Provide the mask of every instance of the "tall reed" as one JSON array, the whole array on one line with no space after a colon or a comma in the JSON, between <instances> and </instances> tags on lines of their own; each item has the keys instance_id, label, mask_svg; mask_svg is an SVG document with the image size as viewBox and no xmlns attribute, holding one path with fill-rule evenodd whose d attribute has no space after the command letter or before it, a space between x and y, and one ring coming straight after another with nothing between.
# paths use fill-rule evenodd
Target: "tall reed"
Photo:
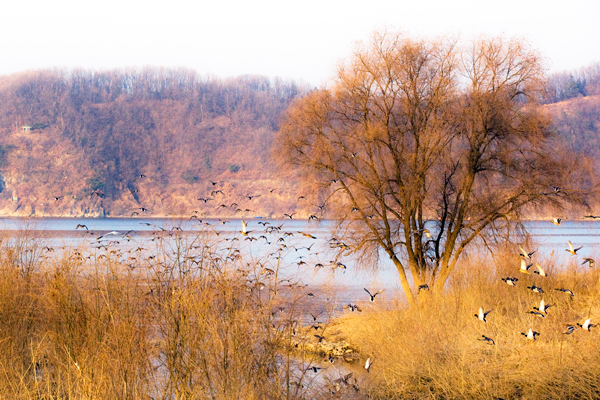
<instances>
[{"instance_id":1,"label":"tall reed","mask_svg":"<svg viewBox=\"0 0 600 400\"><path fill-rule=\"evenodd\" d=\"M44 249L44 241L28 237L27 246L7 235L0 245L0 398L149 399L297 399L321 397L318 382L294 385L296 377L307 373L304 364L298 362L288 339L289 329L301 318L286 311L298 308L294 304L299 297L278 289L279 263L265 275L262 260L242 260L235 246L223 247L210 229L194 234L173 229L163 229L155 233L147 249L127 249L115 242L95 242L93 249L47 249L32 260L31 249Z\"/></svg>"}]
</instances>

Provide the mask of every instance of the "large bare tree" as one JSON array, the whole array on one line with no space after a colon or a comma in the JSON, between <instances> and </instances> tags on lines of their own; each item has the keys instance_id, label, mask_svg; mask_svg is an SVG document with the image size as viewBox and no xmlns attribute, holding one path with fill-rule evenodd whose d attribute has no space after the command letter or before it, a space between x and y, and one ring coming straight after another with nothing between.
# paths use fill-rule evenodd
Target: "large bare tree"
<instances>
[{"instance_id":1,"label":"large bare tree","mask_svg":"<svg viewBox=\"0 0 600 400\"><path fill-rule=\"evenodd\" d=\"M375 255L382 251L394 262L409 304L413 304L420 285L428 284L432 291L439 293L468 245L501 231L519 219L524 206L560 201L562 185L566 166L550 147L549 119L538 104L539 92L543 89L544 75L539 56L521 41L496 38L479 39L466 45L450 40L413 40L399 33L376 33L368 45L360 46L340 70L334 83L297 100L287 111L277 138L277 152L286 165L300 170L312 181L328 187L337 205L336 217L343 221L349 235L344 240L356 252L373 251Z\"/></svg>"}]
</instances>

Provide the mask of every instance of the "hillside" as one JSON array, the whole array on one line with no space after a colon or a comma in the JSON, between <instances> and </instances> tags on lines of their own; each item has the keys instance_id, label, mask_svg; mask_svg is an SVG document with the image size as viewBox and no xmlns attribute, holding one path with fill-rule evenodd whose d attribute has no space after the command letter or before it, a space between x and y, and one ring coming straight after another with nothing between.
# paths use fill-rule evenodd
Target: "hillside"
<instances>
[{"instance_id":1,"label":"hillside","mask_svg":"<svg viewBox=\"0 0 600 400\"><path fill-rule=\"evenodd\" d=\"M217 217L281 217L285 213L306 216L316 212L316 205L321 203L316 190L308 193L299 192L296 177L283 175L272 163L271 145L280 115L295 98L310 90L295 83L254 76L247 76L226 80L200 76L193 71L153 68L140 70L120 70L104 72L55 70L30 72L0 77L0 214L7 216L166 216L189 215L194 211ZM561 74L551 77L545 106L554 117L554 129L576 152L600 161L600 101L597 70L576 75Z\"/></svg>"},{"instance_id":2,"label":"hillside","mask_svg":"<svg viewBox=\"0 0 600 400\"><path fill-rule=\"evenodd\" d=\"M84 71L51 71L31 72L0 78L0 211L3 215L68 216L144 216L188 215L194 210L220 216L267 215L294 211L288 207L297 194L290 180L279 175L271 163L270 142L276 129L279 115L295 97L307 90L293 83L253 76L227 80L203 78L188 70L145 69L141 71L114 71L103 73ZM251 202L246 196L265 194L262 202ZM215 199L204 202L198 198Z\"/></svg>"},{"instance_id":3,"label":"hillside","mask_svg":"<svg viewBox=\"0 0 600 400\"><path fill-rule=\"evenodd\" d=\"M575 151L600 160L600 95L593 96L582 96L547 105L546 106L554 119L554 128L558 134L571 144L573 150Z\"/></svg>"}]
</instances>

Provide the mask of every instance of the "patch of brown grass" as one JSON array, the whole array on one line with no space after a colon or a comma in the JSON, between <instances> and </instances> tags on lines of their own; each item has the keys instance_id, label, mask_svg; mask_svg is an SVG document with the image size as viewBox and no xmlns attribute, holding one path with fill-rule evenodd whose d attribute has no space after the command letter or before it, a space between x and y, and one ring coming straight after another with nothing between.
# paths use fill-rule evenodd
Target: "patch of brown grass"
<instances>
[{"instance_id":1,"label":"patch of brown grass","mask_svg":"<svg viewBox=\"0 0 600 400\"><path fill-rule=\"evenodd\" d=\"M182 234L144 260L126 264L120 250L109 247L88 259L79 252L66 251L61 258L31 260L29 246L16 247L14 238L5 237L0 248L0 398L23 399L83 398L88 399L285 399L319 398L321 383L309 381L306 364L293 358L287 337L298 316L290 313L275 313L278 307L294 309L294 297L273 290L277 279L261 275L261 264L241 261L228 250L222 253L215 249L209 235L199 234L194 238ZM256 284L259 278L265 287Z\"/></svg>"},{"instance_id":2,"label":"patch of brown grass","mask_svg":"<svg viewBox=\"0 0 600 400\"><path fill-rule=\"evenodd\" d=\"M364 359L371 357L374 361L370 374L370 396L379 399L453 399L478 398L533 399L600 398L600 348L596 345L600 334L596 327L589 332L579 329L570 335L564 334L567 324L583 323L585 319L592 318L592 323L600 321L599 271L587 268L578 270L575 263L545 278L534 274L527 275L516 272L514 257L507 255L499 264L497 273L489 263L473 259L464 263L461 270L456 272L444 297L423 299L418 307L395 311L375 311L359 315L349 314L340 319L338 326L352 345L360 349ZM544 319L529 313L543 299L549 304L553 304ZM536 341L527 340L520 332L528 333L529 327L541 334ZM475 318L480 306L486 311L492 309L485 323ZM500 279L508 275L518 277L517 287L510 287ZM542 296L527 289L532 283L541 286L545 292ZM576 293L574 297L553 289L566 287ZM483 335L493 338L495 346L480 340Z\"/></svg>"}]
</instances>

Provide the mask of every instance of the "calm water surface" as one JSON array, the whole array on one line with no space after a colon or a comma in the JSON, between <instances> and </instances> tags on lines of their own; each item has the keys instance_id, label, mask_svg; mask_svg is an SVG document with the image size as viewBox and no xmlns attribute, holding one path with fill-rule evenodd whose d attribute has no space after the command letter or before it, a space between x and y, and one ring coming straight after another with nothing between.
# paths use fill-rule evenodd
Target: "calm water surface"
<instances>
[{"instance_id":1,"label":"calm water surface","mask_svg":"<svg viewBox=\"0 0 600 400\"><path fill-rule=\"evenodd\" d=\"M349 295L338 294L343 301L366 295L361 288L366 287L374 291L384 288L389 292L385 297L390 301L393 289L400 288L396 270L389 262L382 261L376 273L359 270L351 260L340 259L347 267L346 271L339 268L332 270L330 266L335 256L327 241L331 236L333 221L308 222L304 220L277 220L255 219L248 220L248 229L254 237L265 235L267 240L246 241L241 232L241 220L229 220L224 224L219 220L205 220L201 223L195 220L120 218L0 218L0 229L7 231L29 230L41 235L43 243L56 248L85 248L93 250L98 243L97 238L109 232L127 233L130 239L120 245L131 247L148 247L154 231L172 231L175 226L187 231L216 230L223 246L230 246L233 238L237 238L241 251L255 260L264 260L278 247L277 240L280 236L265 234L265 227L261 223L269 223L265 226L283 225L282 231L295 234L284 238L288 249L284 257L288 274L298 277L303 283L323 287L347 288ZM525 224L540 258L552 256L560 263L566 263L573 257L564 251L569 240L577 247L584 246L578 253L578 258L598 256L600 247L600 221L564 221L559 227L548 221L532 221ZM302 236L299 232L308 233L318 238L316 240ZM85 225L88 229L76 229L77 225ZM319 263L327 266L323 268L314 268Z\"/></svg>"}]
</instances>

